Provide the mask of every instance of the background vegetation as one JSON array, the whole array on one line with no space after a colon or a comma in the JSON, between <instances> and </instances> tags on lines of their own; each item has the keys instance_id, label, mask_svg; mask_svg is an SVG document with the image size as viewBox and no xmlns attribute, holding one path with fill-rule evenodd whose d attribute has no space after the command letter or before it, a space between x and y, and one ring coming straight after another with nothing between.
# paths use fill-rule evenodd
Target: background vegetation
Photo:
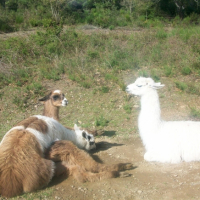
<instances>
[{"instance_id":1,"label":"background vegetation","mask_svg":"<svg viewBox=\"0 0 200 200\"><path fill-rule=\"evenodd\" d=\"M116 83L123 91L125 88L125 82L123 78L123 71L132 70L143 76L152 76L157 82L162 77L174 77L174 83L178 89L183 92L200 95L198 83L192 83L187 77L197 79L200 74L200 29L199 25L200 19L200 15L199 0L145 0L141 1L137 0L79 0L75 1L63 0L0 0L0 33L27 31L31 31L30 34L7 37L0 37L0 89L8 85L16 87L21 95L13 95L13 103L22 110L26 108L40 96L44 94L45 90L42 80L49 80L58 81L64 74L73 81L77 82L81 87L94 89L94 93L110 93L109 83ZM128 103L123 107L127 113L131 113L131 108ZM92 30L106 30L101 28L105 28L110 32L102 31L95 31L92 33ZM176 80L177 75L186 78ZM124 32L111 31L114 30L124 30ZM3 98L3 92L0 92L0 98ZM88 27L91 31L85 31Z\"/></svg>"}]
</instances>

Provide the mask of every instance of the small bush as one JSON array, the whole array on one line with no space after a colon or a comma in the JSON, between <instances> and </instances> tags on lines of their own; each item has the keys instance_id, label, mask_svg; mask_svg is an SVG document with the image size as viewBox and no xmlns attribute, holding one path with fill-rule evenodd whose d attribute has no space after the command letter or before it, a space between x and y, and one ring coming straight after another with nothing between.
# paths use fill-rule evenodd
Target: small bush
<instances>
[{"instance_id":1,"label":"small bush","mask_svg":"<svg viewBox=\"0 0 200 200\"><path fill-rule=\"evenodd\" d=\"M167 37L167 32L163 29L159 29L156 34L156 37L159 39L166 39Z\"/></svg>"},{"instance_id":2,"label":"small bush","mask_svg":"<svg viewBox=\"0 0 200 200\"><path fill-rule=\"evenodd\" d=\"M99 116L101 117L95 119L95 126L100 126L104 127L108 125L109 121L102 116L104 115Z\"/></svg>"},{"instance_id":3,"label":"small bush","mask_svg":"<svg viewBox=\"0 0 200 200\"><path fill-rule=\"evenodd\" d=\"M200 111L194 108L191 108L190 114L192 118L193 117L197 119L200 119Z\"/></svg>"},{"instance_id":4,"label":"small bush","mask_svg":"<svg viewBox=\"0 0 200 200\"><path fill-rule=\"evenodd\" d=\"M193 94L200 95L200 90L198 85L197 87L194 83L190 83L189 85L188 83L187 93Z\"/></svg>"},{"instance_id":5,"label":"small bush","mask_svg":"<svg viewBox=\"0 0 200 200\"><path fill-rule=\"evenodd\" d=\"M90 57L92 59L94 59L99 57L99 53L97 51L93 51L89 50L87 53L89 58Z\"/></svg>"},{"instance_id":6,"label":"small bush","mask_svg":"<svg viewBox=\"0 0 200 200\"><path fill-rule=\"evenodd\" d=\"M24 19L23 16L19 15L17 15L15 21L16 19L16 23L19 24L23 23Z\"/></svg>"},{"instance_id":7,"label":"small bush","mask_svg":"<svg viewBox=\"0 0 200 200\"><path fill-rule=\"evenodd\" d=\"M187 75L191 74L192 71L191 70L189 67L183 67L181 72L182 72L183 75Z\"/></svg>"},{"instance_id":8,"label":"small bush","mask_svg":"<svg viewBox=\"0 0 200 200\"><path fill-rule=\"evenodd\" d=\"M165 76L166 76L168 77L172 75L172 67L166 66L165 65L164 70Z\"/></svg>"},{"instance_id":9,"label":"small bush","mask_svg":"<svg viewBox=\"0 0 200 200\"><path fill-rule=\"evenodd\" d=\"M27 96L22 96L24 95L19 96L18 94L14 96L13 100L13 104L15 104L18 108L23 110L24 108L28 107L28 101L29 97Z\"/></svg>"},{"instance_id":10,"label":"small bush","mask_svg":"<svg viewBox=\"0 0 200 200\"><path fill-rule=\"evenodd\" d=\"M104 93L108 93L109 91L109 87L107 86L102 86L100 89L101 92Z\"/></svg>"},{"instance_id":11,"label":"small bush","mask_svg":"<svg viewBox=\"0 0 200 200\"><path fill-rule=\"evenodd\" d=\"M139 71L139 76L145 77L149 77L149 75L147 71L146 70L143 70Z\"/></svg>"},{"instance_id":12,"label":"small bush","mask_svg":"<svg viewBox=\"0 0 200 200\"><path fill-rule=\"evenodd\" d=\"M188 87L186 83L180 82L175 82L177 88L178 88L183 91L185 91Z\"/></svg>"},{"instance_id":13,"label":"small bush","mask_svg":"<svg viewBox=\"0 0 200 200\"><path fill-rule=\"evenodd\" d=\"M26 91L33 94L37 96L43 96L45 93L45 89L42 85L42 84L38 82L34 82L31 84L26 86Z\"/></svg>"},{"instance_id":14,"label":"small bush","mask_svg":"<svg viewBox=\"0 0 200 200\"><path fill-rule=\"evenodd\" d=\"M152 70L151 73L151 77L155 80L153 81L157 82L161 79L160 78L157 74L155 70Z\"/></svg>"},{"instance_id":15,"label":"small bush","mask_svg":"<svg viewBox=\"0 0 200 200\"><path fill-rule=\"evenodd\" d=\"M126 113L130 114L132 110L132 106L129 104L124 105L123 107L126 112Z\"/></svg>"}]
</instances>

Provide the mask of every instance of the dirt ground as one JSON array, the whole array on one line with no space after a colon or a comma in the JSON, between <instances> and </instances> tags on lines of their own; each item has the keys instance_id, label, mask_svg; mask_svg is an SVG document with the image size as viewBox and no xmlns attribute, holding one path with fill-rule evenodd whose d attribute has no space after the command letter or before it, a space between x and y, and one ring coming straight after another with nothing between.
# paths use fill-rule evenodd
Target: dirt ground
<instances>
[{"instance_id":1,"label":"dirt ground","mask_svg":"<svg viewBox=\"0 0 200 200\"><path fill-rule=\"evenodd\" d=\"M103 199L107 200L112 199L128 200L134 199L138 200L142 199L149 200L163 199L167 200L176 199L200 199L200 178L199 173L200 163L195 162L191 163L170 164L150 163L146 162L143 158L144 150L140 138L136 137L129 140L129 142L115 143L115 141L101 138L97 140L97 144L101 143L101 148L92 155L94 156L98 156L103 162L108 164L120 162L129 162L133 163L135 168L127 171L132 175L130 177L105 180L93 183L87 183L81 184L74 181L71 177L59 183L57 182L60 180L54 180L53 182L55 189L53 193L53 198L58 199L75 199L79 200L88 199Z\"/></svg>"}]
</instances>

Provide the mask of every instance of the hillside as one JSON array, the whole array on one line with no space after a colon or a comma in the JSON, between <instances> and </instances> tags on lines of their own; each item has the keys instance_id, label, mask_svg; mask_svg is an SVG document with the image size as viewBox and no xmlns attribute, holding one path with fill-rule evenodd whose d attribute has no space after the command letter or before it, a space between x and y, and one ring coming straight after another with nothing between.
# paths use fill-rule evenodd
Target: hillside
<instances>
[{"instance_id":1,"label":"hillside","mask_svg":"<svg viewBox=\"0 0 200 200\"><path fill-rule=\"evenodd\" d=\"M134 164L135 169L127 171L132 175L129 177L105 180L94 183L79 184L71 178L53 180L51 184L43 190L13 198L16 199L106 199L167 199L199 199L199 189L200 181L199 172L200 162L172 164L149 163L143 160L144 149L138 133L137 124L137 119L140 107L138 97L130 97L124 90L126 85L134 81L139 76L150 76L166 85L159 92L163 120L198 120L200 116L199 68L200 64L199 47L197 41L199 34L199 27L193 27L189 29L166 27L161 28L139 29L135 30L130 28L113 30L103 29L88 29L81 27L65 27L60 36L54 37L52 33L41 31L38 35L36 31L15 35L0 34L1 59L0 66L1 71L0 108L0 138L17 122L29 116L42 113L43 105L38 102L38 98L49 90L60 89L65 93L70 105L61 109L60 117L63 125L71 126L77 121L84 127L103 129L104 134L96 138L97 150L90 153L95 159L108 164L120 162L130 162Z\"/></svg>"}]
</instances>

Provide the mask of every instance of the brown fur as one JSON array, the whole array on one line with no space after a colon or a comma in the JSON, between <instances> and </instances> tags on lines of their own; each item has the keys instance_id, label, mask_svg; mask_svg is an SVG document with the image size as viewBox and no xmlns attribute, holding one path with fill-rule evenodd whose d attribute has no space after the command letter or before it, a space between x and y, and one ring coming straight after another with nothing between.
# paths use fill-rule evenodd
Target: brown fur
<instances>
[{"instance_id":1,"label":"brown fur","mask_svg":"<svg viewBox=\"0 0 200 200\"><path fill-rule=\"evenodd\" d=\"M18 122L16 126L24 126L25 129L33 122L39 119L36 117L30 117L28 118L27 118L22 121L19 122L19 124Z\"/></svg>"},{"instance_id":2,"label":"brown fur","mask_svg":"<svg viewBox=\"0 0 200 200\"><path fill-rule=\"evenodd\" d=\"M44 134L46 134L48 131L48 127L46 123L41 119L36 118L38 117L30 117L26 119L25 119L17 124L16 126L24 126L24 129L29 128L35 129L36 130Z\"/></svg>"},{"instance_id":3,"label":"brown fur","mask_svg":"<svg viewBox=\"0 0 200 200\"><path fill-rule=\"evenodd\" d=\"M98 163L94 160L93 160L91 156L83 150L78 149L72 142L68 141L56 141L50 148L47 152L46 154L46 158L55 161L53 162L58 162L62 161L68 169L68 175L72 175L77 181L82 182L89 181L91 182L99 180L104 179L112 178L120 176L119 170L120 171L132 168L132 164L125 164L123 163L111 165L107 165L99 163Z\"/></svg>"},{"instance_id":4,"label":"brown fur","mask_svg":"<svg viewBox=\"0 0 200 200\"><path fill-rule=\"evenodd\" d=\"M15 129L8 133L4 138L3 142L0 147L0 192L3 197L11 197L22 194L24 192L30 192L36 190L45 186L49 183L53 175L54 171L54 162L43 158L43 153L41 149L40 145L37 141L34 135L29 132L25 130L19 130Z\"/></svg>"}]
</instances>

